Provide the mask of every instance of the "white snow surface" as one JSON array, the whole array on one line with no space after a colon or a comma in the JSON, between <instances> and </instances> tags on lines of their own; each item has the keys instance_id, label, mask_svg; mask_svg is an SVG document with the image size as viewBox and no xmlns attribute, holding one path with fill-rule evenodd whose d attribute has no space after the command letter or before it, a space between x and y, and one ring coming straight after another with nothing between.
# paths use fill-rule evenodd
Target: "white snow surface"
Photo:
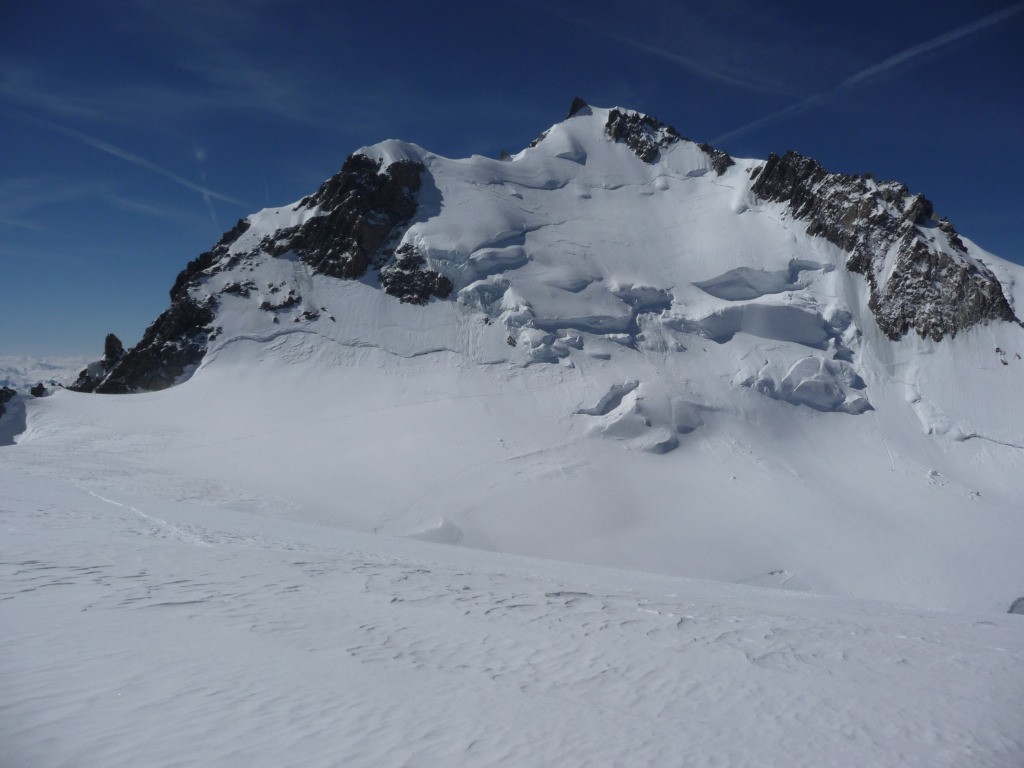
<instances>
[{"instance_id":1,"label":"white snow surface","mask_svg":"<svg viewBox=\"0 0 1024 768\"><path fill-rule=\"evenodd\" d=\"M1019 766L1024 755L1024 624L1018 616L950 613L561 563L358 533L126 492L112 476L90 488L0 470L0 690L0 761L6 766L373 766L862 766Z\"/></svg>"},{"instance_id":2,"label":"white snow surface","mask_svg":"<svg viewBox=\"0 0 1024 768\"><path fill-rule=\"evenodd\" d=\"M607 110L592 108L550 129L542 142L507 161L444 158L395 140L360 150L387 163L410 158L426 165L416 218L402 237L456 285L452 299L412 307L382 293L372 277L347 282L315 274L297 259L256 252L192 289L196 298L218 294L217 335L198 371L169 390L123 397L64 392L22 401L0 424L1 583L0 756L13 765L927 765L1018 766L1024 763L1024 617L1005 614L1024 593L1024 408L1024 329L998 322L936 341L884 338L867 308L864 280L844 270L846 254L749 193L748 160L717 176L697 145L680 141L649 165L602 133ZM231 252L246 255L266 236L320 212L288 205L256 213ZM1023 270L967 243L969 257L993 268L1015 304ZM274 314L258 306L290 291L302 301ZM218 292L233 280L256 284L250 298Z\"/></svg>"}]
</instances>

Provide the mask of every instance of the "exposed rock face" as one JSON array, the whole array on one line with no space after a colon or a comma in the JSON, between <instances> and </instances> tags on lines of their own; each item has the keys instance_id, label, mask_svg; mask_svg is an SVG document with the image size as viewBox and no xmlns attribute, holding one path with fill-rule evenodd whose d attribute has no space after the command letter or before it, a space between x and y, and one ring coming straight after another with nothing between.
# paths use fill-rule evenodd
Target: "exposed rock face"
<instances>
[{"instance_id":1,"label":"exposed rock face","mask_svg":"<svg viewBox=\"0 0 1024 768\"><path fill-rule=\"evenodd\" d=\"M119 338L115 334L111 333L106 336L104 346L104 360L111 366L122 358L125 352L123 345Z\"/></svg>"},{"instance_id":2,"label":"exposed rock face","mask_svg":"<svg viewBox=\"0 0 1024 768\"><path fill-rule=\"evenodd\" d=\"M119 394L163 389L175 383L190 367L198 364L206 352L208 338L215 332L211 326L217 302L213 298L196 299L189 292L210 275L234 266L241 259L239 255L228 256L231 246L249 229L250 223L241 218L233 228L224 233L213 248L190 261L177 276L170 291L171 305L146 330L140 343L126 352L121 341L112 333L105 338L103 359L89 365L68 388L75 391Z\"/></svg>"},{"instance_id":3,"label":"exposed rock face","mask_svg":"<svg viewBox=\"0 0 1024 768\"><path fill-rule=\"evenodd\" d=\"M423 166L403 159L382 170L381 162L356 153L348 157L340 172L296 206L318 210L318 214L298 226L280 229L248 253L231 253L231 248L251 225L246 219L224 234L214 247L190 262L177 277L170 292L172 305L150 325L138 345L126 352L113 334L106 339L104 358L85 369L71 388L81 392L120 393L158 390L171 386L201 361L217 329L212 327L218 300L200 290L206 278L238 265L258 251L277 256L292 252L319 274L348 279L361 277L371 265L385 263L392 254L384 248L414 215ZM407 258L382 269L381 282L385 290L405 302L424 303L432 296L446 297L452 289L451 281L436 272L422 269L424 261L420 256L418 262ZM274 313L297 306L302 299L292 291L278 302L263 301L261 308ZM256 287L250 280L228 282L219 292L247 298ZM315 319L318 313L305 313L305 320Z\"/></svg>"},{"instance_id":4,"label":"exposed rock face","mask_svg":"<svg viewBox=\"0 0 1024 768\"><path fill-rule=\"evenodd\" d=\"M202 254L189 262L184 270L178 274L170 291L172 301L184 296L189 287L196 285L201 276L213 267L223 261L230 248L248 229L250 225L246 219L240 219L232 229L224 233L214 248ZM221 268L229 268L233 262L226 264L221 264Z\"/></svg>"},{"instance_id":5,"label":"exposed rock face","mask_svg":"<svg viewBox=\"0 0 1024 768\"><path fill-rule=\"evenodd\" d=\"M212 298L203 303L186 294L180 297L147 328L140 343L114 360L104 359L87 367L69 389L77 391L116 394L163 389L172 385L191 367L199 363L206 351L208 337L212 335L215 303ZM116 348L121 343L110 334L106 347Z\"/></svg>"},{"instance_id":6,"label":"exposed rock face","mask_svg":"<svg viewBox=\"0 0 1024 768\"><path fill-rule=\"evenodd\" d=\"M426 304L432 296L447 298L451 293L453 286L451 280L435 271L423 269L426 260L411 245L404 244L395 251L396 260L380 270L380 282L385 291L390 295L398 297L402 303Z\"/></svg>"},{"instance_id":7,"label":"exposed rock face","mask_svg":"<svg viewBox=\"0 0 1024 768\"><path fill-rule=\"evenodd\" d=\"M847 268L864 276L870 287L869 305L881 330L892 340L898 340L911 331L937 341L979 324L994 320L1017 320L996 277L984 265L968 257L962 241L949 222L933 220L932 204L921 195L911 195L906 186L897 182L877 182L866 176L830 173L814 160L790 151L781 157L772 154L764 166L754 171L753 192L762 199L787 203L794 218L807 221L807 233L823 237L849 253Z\"/></svg>"},{"instance_id":8,"label":"exposed rock face","mask_svg":"<svg viewBox=\"0 0 1024 768\"><path fill-rule=\"evenodd\" d=\"M6 404L17 394L15 390L5 386L0 387L0 418L6 413Z\"/></svg>"},{"instance_id":9,"label":"exposed rock face","mask_svg":"<svg viewBox=\"0 0 1024 768\"><path fill-rule=\"evenodd\" d=\"M732 157L723 151L715 148L707 142L702 142L697 146L710 157L712 167L715 171L717 175L721 176L727 169L736 164Z\"/></svg>"},{"instance_id":10,"label":"exposed rock face","mask_svg":"<svg viewBox=\"0 0 1024 768\"><path fill-rule=\"evenodd\" d=\"M279 230L272 241L260 245L274 255L292 251L319 274L348 279L361 277L401 226L408 223L416 211L416 194L421 184L422 165L408 160L397 161L381 172L381 163L359 154L352 154L346 161L341 171L322 185L315 194L302 200L299 205L303 207L319 207L323 215L312 218L300 226Z\"/></svg>"},{"instance_id":11,"label":"exposed rock face","mask_svg":"<svg viewBox=\"0 0 1024 768\"><path fill-rule=\"evenodd\" d=\"M208 336L214 331L209 325L213 322L215 304L212 299L203 304L188 295L175 302L147 328L141 341L113 366L110 372L94 391L98 393L120 394L138 391L153 391L172 386L190 367L199 364L206 350Z\"/></svg>"},{"instance_id":12,"label":"exposed rock face","mask_svg":"<svg viewBox=\"0 0 1024 768\"><path fill-rule=\"evenodd\" d=\"M113 368L125 355L124 346L115 334L111 333L106 336L104 344L104 355L100 360L92 363L82 370L74 383L67 388L82 392L93 392L109 374Z\"/></svg>"},{"instance_id":13,"label":"exposed rock face","mask_svg":"<svg viewBox=\"0 0 1024 768\"><path fill-rule=\"evenodd\" d=\"M609 112L609 116L605 126L605 132L614 141L624 143L644 162L655 163L660 157L661 149L668 147L675 143L686 139L671 126L665 124L650 116L635 112L614 109ZM725 152L717 149L705 142L697 145L710 159L713 170L720 176L736 162Z\"/></svg>"},{"instance_id":14,"label":"exposed rock face","mask_svg":"<svg viewBox=\"0 0 1024 768\"><path fill-rule=\"evenodd\" d=\"M566 119L572 118L577 114L584 110L588 110L589 106L585 100L578 96L575 96L571 104Z\"/></svg>"},{"instance_id":15,"label":"exposed rock face","mask_svg":"<svg viewBox=\"0 0 1024 768\"><path fill-rule=\"evenodd\" d=\"M395 162L382 172L381 162L360 154L348 156L340 172L328 180L313 194L300 201L296 208L318 208L320 213L299 226L281 229L259 244L259 248L276 256L292 251L319 274L348 279L361 277L399 227L409 221L416 209L416 192L420 189L422 165L406 160ZM171 290L172 301L177 300L204 278L236 266L247 254L229 255L230 248L250 227L248 220L239 220L235 227L225 233L214 247L190 262L178 276ZM253 285L239 283L226 286L223 292L246 296Z\"/></svg>"},{"instance_id":16,"label":"exposed rock face","mask_svg":"<svg viewBox=\"0 0 1024 768\"><path fill-rule=\"evenodd\" d=\"M653 163L659 158L661 148L667 147L684 138L672 127L664 124L650 116L635 112L612 109L609 114L605 127L606 134L614 141L624 143L644 162Z\"/></svg>"},{"instance_id":17,"label":"exposed rock face","mask_svg":"<svg viewBox=\"0 0 1024 768\"><path fill-rule=\"evenodd\" d=\"M46 396L49 393L45 386L41 381L30 388L30 392L31 396L37 398Z\"/></svg>"},{"instance_id":18,"label":"exposed rock face","mask_svg":"<svg viewBox=\"0 0 1024 768\"><path fill-rule=\"evenodd\" d=\"M103 359L88 366L68 388L76 391L116 394L163 389L172 385L192 367L201 361L214 330L211 325L217 301L210 297L198 299L189 294L205 277L236 265L242 257L229 254L231 246L249 229L250 223L241 218L232 229L225 232L212 249L191 260L177 276L170 291L171 305L147 329L138 345L126 351L116 335L110 334L105 339Z\"/></svg>"}]
</instances>

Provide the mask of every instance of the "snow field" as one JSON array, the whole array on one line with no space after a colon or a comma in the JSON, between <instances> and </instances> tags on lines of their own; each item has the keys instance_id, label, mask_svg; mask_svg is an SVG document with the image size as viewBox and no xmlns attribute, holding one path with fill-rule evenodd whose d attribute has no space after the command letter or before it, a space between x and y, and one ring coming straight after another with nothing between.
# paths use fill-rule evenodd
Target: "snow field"
<instances>
[{"instance_id":1,"label":"snow field","mask_svg":"<svg viewBox=\"0 0 1024 768\"><path fill-rule=\"evenodd\" d=\"M43 481L4 469L0 483L3 652L0 656L0 746L6 766L118 766L199 764L271 766L553 765L763 765L1017 766L1022 756L1024 627L1017 617L964 615L610 570L350 533L291 521Z\"/></svg>"},{"instance_id":2,"label":"snow field","mask_svg":"<svg viewBox=\"0 0 1024 768\"><path fill-rule=\"evenodd\" d=\"M1024 568L1016 542L1024 538L1024 521L1019 514L1020 450L983 440L956 441L925 434L901 387L873 389L876 409L854 417L781 402L721 379L722 361L759 354L761 342L740 333L727 346L697 339L686 358L620 349L604 361L574 350L574 366L487 361L493 329L472 316L441 324L452 308L441 303L426 308L419 328L406 334L402 325L381 326L361 339L337 340L291 327L266 342L239 339L218 349L191 381L167 391L124 397L64 393L28 402L27 430L0 455L5 466L89 486L107 483L145 495L388 535L424 535L483 549L732 582L749 581L782 570L811 592L1003 613L1024 593ZM350 283L338 317L377 317L380 291ZM427 342L468 352L416 350ZM659 440L678 446L657 456ZM418 335L431 326L439 329L433 338Z\"/></svg>"}]
</instances>

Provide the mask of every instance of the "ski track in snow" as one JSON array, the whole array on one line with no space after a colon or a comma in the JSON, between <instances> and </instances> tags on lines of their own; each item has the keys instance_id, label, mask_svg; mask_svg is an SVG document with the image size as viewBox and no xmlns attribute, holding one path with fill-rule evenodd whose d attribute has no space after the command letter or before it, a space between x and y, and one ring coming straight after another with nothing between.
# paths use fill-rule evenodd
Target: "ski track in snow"
<instances>
[{"instance_id":1,"label":"ski track in snow","mask_svg":"<svg viewBox=\"0 0 1024 768\"><path fill-rule=\"evenodd\" d=\"M1017 616L967 616L638 574L375 537L160 501L117 501L117 492L73 488L3 471L0 487L0 638L0 763L15 766L261 765L272 766L549 766L762 766L766 765L1019 766L1024 756L1024 623Z\"/></svg>"},{"instance_id":2,"label":"ski track in snow","mask_svg":"<svg viewBox=\"0 0 1024 768\"><path fill-rule=\"evenodd\" d=\"M132 506L107 498L81 486L76 486L100 501L119 507L127 509L141 519L151 524L157 529L166 532L182 541L200 546L209 546L208 542L201 538L187 532L161 519L143 512Z\"/></svg>"}]
</instances>

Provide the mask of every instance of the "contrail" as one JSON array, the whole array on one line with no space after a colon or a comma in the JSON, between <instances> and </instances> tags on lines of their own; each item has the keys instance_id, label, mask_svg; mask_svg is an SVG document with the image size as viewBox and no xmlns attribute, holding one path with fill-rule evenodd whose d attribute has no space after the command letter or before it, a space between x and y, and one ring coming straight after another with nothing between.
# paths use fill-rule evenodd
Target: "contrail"
<instances>
[{"instance_id":1,"label":"contrail","mask_svg":"<svg viewBox=\"0 0 1024 768\"><path fill-rule=\"evenodd\" d=\"M208 182L205 166L206 153L204 149L197 147L194 153L199 167L200 176L203 183L205 186ZM204 192L202 196L212 222L216 228L221 229L210 195Z\"/></svg>"},{"instance_id":2,"label":"contrail","mask_svg":"<svg viewBox=\"0 0 1024 768\"><path fill-rule=\"evenodd\" d=\"M718 144L767 124L800 112L844 90L849 89L926 53L943 47L1007 19L1024 10L1024 2L1019 2L1006 8L920 44L904 50L877 64L857 72L844 80L831 90L812 95L800 101L712 139L712 143Z\"/></svg>"},{"instance_id":3,"label":"contrail","mask_svg":"<svg viewBox=\"0 0 1024 768\"><path fill-rule=\"evenodd\" d=\"M45 129L76 140L86 145L162 176L186 188L202 194L201 195L244 207L250 207L246 203L197 184L139 156L115 146L93 136L9 107L6 112Z\"/></svg>"},{"instance_id":4,"label":"contrail","mask_svg":"<svg viewBox=\"0 0 1024 768\"><path fill-rule=\"evenodd\" d=\"M651 55L665 59L693 73L706 78L749 90L772 93L784 93L792 96L794 92L774 84L755 82L721 71L699 61L676 53L596 26L582 19L554 8L549 4L537 5L519 0L512 0L517 4L527 8L531 11L541 13Z\"/></svg>"},{"instance_id":5,"label":"contrail","mask_svg":"<svg viewBox=\"0 0 1024 768\"><path fill-rule=\"evenodd\" d=\"M0 225L4 225L17 228L25 229L33 231L42 231L42 227L26 222L19 221L3 217L0 217Z\"/></svg>"},{"instance_id":6,"label":"contrail","mask_svg":"<svg viewBox=\"0 0 1024 768\"><path fill-rule=\"evenodd\" d=\"M863 70L844 80L840 88L848 87L885 72L903 63L935 49L940 48L984 29L1008 18L1024 10L1024 2L1019 2L1009 7L923 43L900 52L878 64Z\"/></svg>"},{"instance_id":7,"label":"contrail","mask_svg":"<svg viewBox=\"0 0 1024 768\"><path fill-rule=\"evenodd\" d=\"M640 41L601 30L596 31L608 38L646 53L659 57L676 64L698 75L745 89L763 92L794 94L779 87L747 81L733 76L710 67L698 61Z\"/></svg>"}]
</instances>

